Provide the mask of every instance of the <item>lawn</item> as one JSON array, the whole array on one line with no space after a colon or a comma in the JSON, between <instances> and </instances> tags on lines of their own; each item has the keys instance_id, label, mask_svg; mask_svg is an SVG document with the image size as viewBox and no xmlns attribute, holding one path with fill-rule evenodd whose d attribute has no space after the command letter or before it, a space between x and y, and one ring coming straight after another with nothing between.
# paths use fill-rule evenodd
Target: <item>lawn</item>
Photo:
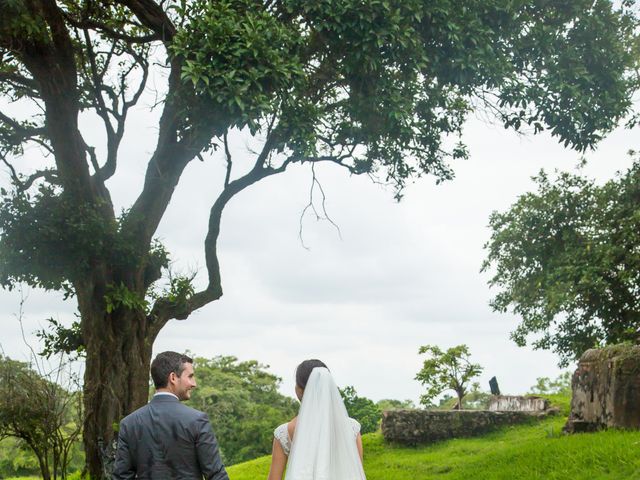
<instances>
[{"instance_id":1,"label":"lawn","mask_svg":"<svg viewBox=\"0 0 640 480\"><path fill-rule=\"evenodd\" d=\"M567 418L563 415L529 425L508 427L482 437L452 440L429 446L410 448L387 445L379 432L363 436L365 452L365 470L368 480L400 480L537 479L553 480L640 479L640 432L618 431L613 430L588 434L565 435L560 432ZM270 459L264 457L252 461L228 467L230 480L255 480L267 477Z\"/></svg>"},{"instance_id":2,"label":"lawn","mask_svg":"<svg viewBox=\"0 0 640 480\"><path fill-rule=\"evenodd\" d=\"M505 428L481 437L451 440L428 446L409 448L385 444L380 433L363 435L365 454L365 470L368 480L444 480L493 479L516 480L522 479L567 480L640 480L640 431L620 431L612 430L596 433L565 435L560 431L566 420L569 402L565 399L559 398L553 401L562 407L562 414L533 424ZM263 457L251 461L231 466L227 468L231 480L253 480L266 479L270 462L270 457Z\"/></svg>"}]
</instances>

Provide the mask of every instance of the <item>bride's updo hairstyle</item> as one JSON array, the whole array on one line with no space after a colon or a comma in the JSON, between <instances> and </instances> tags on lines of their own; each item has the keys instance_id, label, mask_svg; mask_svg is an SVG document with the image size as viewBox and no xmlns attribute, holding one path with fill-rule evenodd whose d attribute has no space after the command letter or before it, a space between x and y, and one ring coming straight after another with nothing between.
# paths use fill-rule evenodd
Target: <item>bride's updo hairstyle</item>
<instances>
[{"instance_id":1,"label":"bride's updo hairstyle","mask_svg":"<svg viewBox=\"0 0 640 480\"><path fill-rule=\"evenodd\" d=\"M328 369L325 363L317 359L309 359L311 360L306 360L299 364L296 370L296 384L300 389L304 390L306 386L313 369L317 367L323 367Z\"/></svg>"}]
</instances>

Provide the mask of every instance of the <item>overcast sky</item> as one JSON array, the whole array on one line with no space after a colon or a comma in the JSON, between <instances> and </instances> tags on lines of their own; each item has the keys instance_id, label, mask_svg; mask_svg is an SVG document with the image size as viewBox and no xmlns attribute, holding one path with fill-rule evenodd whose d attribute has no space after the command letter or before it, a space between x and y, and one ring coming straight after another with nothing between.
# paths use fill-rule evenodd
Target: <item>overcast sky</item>
<instances>
[{"instance_id":1,"label":"overcast sky","mask_svg":"<svg viewBox=\"0 0 640 480\"><path fill-rule=\"evenodd\" d=\"M222 299L201 309L185 321L171 321L159 335L153 351L188 350L198 356L233 355L242 360L255 359L270 366L270 371L283 378L282 393L292 395L295 365L307 358L319 358L329 364L340 386L353 385L359 394L378 400L385 398L418 400L422 388L413 378L421 365L418 347L434 343L444 348L463 343L469 345L473 359L486 368L479 380L488 391L488 379L496 375L503 393L524 394L540 376L556 376L559 372L554 354L517 347L508 338L519 319L511 315L493 313L488 304L493 293L487 286L488 275L479 272L484 255L483 246L489 237L488 220L491 211L505 209L533 186L530 177L542 169L575 170L580 155L562 148L549 136L523 137L475 118L469 119L464 138L470 148L471 160L454 163L455 179L439 185L429 176L408 187L401 203L394 202L392 190L373 183L368 177L352 177L330 164L315 168L326 195L326 209L341 231L341 236L329 222L317 222L310 214L304 220L304 248L298 236L300 214L308 202L311 174L309 167L294 167L285 173L258 183L232 200L224 212L219 250L224 292ZM223 159L218 156L189 164L157 234L170 251L175 272L199 271L197 282L206 282L203 248L208 212L223 182ZM140 111L132 119L121 151L119 173L108 183L118 208L127 208L139 193L147 161L155 143L155 125L148 112ZM596 151L588 154L585 172L603 181L632 164L625 152L635 147L634 132L619 130L610 135ZM76 310L74 302L63 302L59 294L28 290L23 326L29 343L38 347L33 333L51 316L69 324ZM0 320L4 326L0 342L4 353L18 360L29 358L16 317L20 295L0 290ZM250 155L243 139L235 137L233 154L239 169ZM81 126L89 140L100 138L100 125L86 118ZM0 182L7 185L8 175L4 171ZM29 153L35 166L37 152Z\"/></svg>"}]
</instances>

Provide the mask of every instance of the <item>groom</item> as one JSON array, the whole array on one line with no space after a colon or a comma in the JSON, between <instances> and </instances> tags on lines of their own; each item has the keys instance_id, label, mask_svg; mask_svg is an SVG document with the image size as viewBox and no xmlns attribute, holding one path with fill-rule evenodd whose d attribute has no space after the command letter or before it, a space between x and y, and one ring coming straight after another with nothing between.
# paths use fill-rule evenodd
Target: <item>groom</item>
<instances>
[{"instance_id":1,"label":"groom","mask_svg":"<svg viewBox=\"0 0 640 480\"><path fill-rule=\"evenodd\" d=\"M179 353L169 351L158 354L151 364L151 375L157 391L150 403L127 416L121 421L113 476L113 480L140 478L158 480L182 479L195 480L229 480L221 460L216 439L206 414L183 405L179 402L190 399L191 391L196 385L192 359Z\"/></svg>"}]
</instances>

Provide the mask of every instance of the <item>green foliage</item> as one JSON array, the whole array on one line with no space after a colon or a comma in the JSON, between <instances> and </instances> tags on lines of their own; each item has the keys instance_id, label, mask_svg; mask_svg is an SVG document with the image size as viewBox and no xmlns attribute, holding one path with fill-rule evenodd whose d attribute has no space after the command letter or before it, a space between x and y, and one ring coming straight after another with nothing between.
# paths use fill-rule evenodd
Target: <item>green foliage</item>
<instances>
[{"instance_id":1,"label":"green foliage","mask_svg":"<svg viewBox=\"0 0 640 480\"><path fill-rule=\"evenodd\" d=\"M177 6L174 13L179 16L184 25L172 42L171 54L183 57L182 79L192 83L198 96L212 100L207 106L220 115L233 119L230 126L240 128L248 126L255 131L258 127L258 120L275 113L279 100L274 92L282 94L291 90L302 77L302 66L297 52L300 46L300 38L298 30L280 22L264 8L264 3L256 0L198 0Z\"/></svg>"},{"instance_id":2,"label":"green foliage","mask_svg":"<svg viewBox=\"0 0 640 480\"><path fill-rule=\"evenodd\" d=\"M485 246L488 254L482 269L494 273L489 285L500 288L491 303L494 310L501 312L511 311L521 318L521 323L510 336L520 347L530 343L537 349L551 349L559 355L560 364L564 366L590 348L633 340L640 327L640 297L638 293L640 278L640 163L636 161L628 171L600 186L586 177L562 172L554 180L542 171L535 179L539 190L522 195L505 213L494 212L490 218L491 238Z\"/></svg>"},{"instance_id":3,"label":"green foliage","mask_svg":"<svg viewBox=\"0 0 640 480\"><path fill-rule=\"evenodd\" d=\"M41 186L37 193L4 192L0 201L0 232L2 240L0 244L0 285L6 288L12 288L16 283L23 282L35 287L72 292L68 283L85 277L96 260L104 257L115 240L115 226L106 224L94 206L80 203L76 199L60 193L53 188Z\"/></svg>"},{"instance_id":4,"label":"green foliage","mask_svg":"<svg viewBox=\"0 0 640 480\"><path fill-rule=\"evenodd\" d=\"M40 471L37 458L24 442L12 437L8 437L0 441L0 477L4 478L17 476L38 475Z\"/></svg>"},{"instance_id":5,"label":"green foliage","mask_svg":"<svg viewBox=\"0 0 640 480\"><path fill-rule=\"evenodd\" d=\"M489 393L481 390L479 382L474 382L469 390L465 395L462 402L462 408L468 410L485 410L488 408L492 395ZM437 407L430 407L439 410L450 410L457 408L459 400L456 397L449 394L445 394L439 399Z\"/></svg>"},{"instance_id":6,"label":"green foliage","mask_svg":"<svg viewBox=\"0 0 640 480\"><path fill-rule=\"evenodd\" d=\"M150 296L153 298L162 298L166 301L179 308L181 308L185 306L190 298L194 295L195 291L194 284L193 286L194 275L175 275L170 272L167 286L163 290L160 295L154 292Z\"/></svg>"},{"instance_id":7,"label":"green foliage","mask_svg":"<svg viewBox=\"0 0 640 480\"><path fill-rule=\"evenodd\" d=\"M432 400L446 390L453 390L458 398L458 405L461 406L463 398L467 392L469 382L481 373L483 369L480 365L471 363L469 358L470 354L467 346L463 344L442 351L438 346L430 345L420 347L419 354L428 354L429 358L425 359L422 367L415 377L421 384L427 387L426 393L421 396L420 402L427 407L432 405Z\"/></svg>"},{"instance_id":8,"label":"green foliage","mask_svg":"<svg viewBox=\"0 0 640 480\"><path fill-rule=\"evenodd\" d=\"M353 418L359 422L361 426L361 433L368 433L377 431L380 425L382 415L381 410L373 401L365 397L360 397L353 386L347 386L343 389L339 389L349 416Z\"/></svg>"},{"instance_id":9,"label":"green foliage","mask_svg":"<svg viewBox=\"0 0 640 480\"><path fill-rule=\"evenodd\" d=\"M28 447L36 461L40 473L48 478L57 475L64 479L79 444L78 440L81 426L81 395L76 392L69 392L53 381L35 370L29 364L12 360L0 355L0 438L9 437L18 440L17 447L23 450ZM28 460L29 456L20 456L25 459L13 466L26 467L31 464ZM60 372L54 372L58 379Z\"/></svg>"},{"instance_id":10,"label":"green foliage","mask_svg":"<svg viewBox=\"0 0 640 480\"><path fill-rule=\"evenodd\" d=\"M48 32L44 20L38 15L34 15L33 9L29 9L26 3L20 0L0 0L0 7L3 13L2 17L0 17L0 38L7 36L20 38L25 42L32 40L43 39L48 39Z\"/></svg>"},{"instance_id":11,"label":"green foliage","mask_svg":"<svg viewBox=\"0 0 640 480\"><path fill-rule=\"evenodd\" d=\"M581 0L560 5L543 2L516 3L499 0L465 3L463 8L441 2L378 0L363 4L359 0L311 2L288 0L273 6L254 0L183 1L173 11L182 26L170 47L172 54L183 59L182 79L193 87L185 114L192 123L197 116L239 128L248 125L253 133L270 125L275 127L278 152L287 149L298 159L317 154L333 155L331 145L361 145L348 166L358 174L382 169L400 190L409 177L429 173L442 180L453 177L447 160L467 157L467 149L459 138L473 98L479 95L509 128L519 130L530 125L536 133L547 128L564 143L581 150L594 145L630 108L630 93L636 86L627 73L635 61L632 50L636 21L626 7L615 10L610 2Z\"/></svg>"},{"instance_id":12,"label":"green foliage","mask_svg":"<svg viewBox=\"0 0 640 480\"><path fill-rule=\"evenodd\" d=\"M572 391L571 385L572 375L570 371L565 371L553 380L547 377L538 377L536 380L536 385L532 386L530 390L530 394L542 395L546 395L550 394L571 397Z\"/></svg>"},{"instance_id":13,"label":"green foliage","mask_svg":"<svg viewBox=\"0 0 640 480\"><path fill-rule=\"evenodd\" d=\"M277 426L290 420L297 414L298 403L291 398L284 396L277 391L281 379L265 371L268 367L255 361L242 361L230 356L219 356L211 359L195 358L197 387L193 392L189 405L206 412L209 416L220 445L223 459L226 464L233 464L270 453L273 439L273 431Z\"/></svg>"},{"instance_id":14,"label":"green foliage","mask_svg":"<svg viewBox=\"0 0 640 480\"><path fill-rule=\"evenodd\" d=\"M413 401L408 399L403 401L398 400L394 399L384 399L376 402L377 407L381 412L386 411L393 410L410 409L414 409L415 405Z\"/></svg>"},{"instance_id":15,"label":"green foliage","mask_svg":"<svg viewBox=\"0 0 640 480\"><path fill-rule=\"evenodd\" d=\"M44 328L36 332L36 335L44 344L42 352L39 353L47 358L59 353L64 353L72 358L83 357L85 352L84 341L80 327L80 322L74 321L70 327L66 327L52 317L46 320L49 324L49 328Z\"/></svg>"},{"instance_id":16,"label":"green foliage","mask_svg":"<svg viewBox=\"0 0 640 480\"><path fill-rule=\"evenodd\" d=\"M118 308L122 308L130 310L147 311L150 304L143 298L135 292L131 291L123 282L116 285L112 284L108 286L107 291L104 297L105 303L105 308L107 313L111 313Z\"/></svg>"},{"instance_id":17,"label":"green foliage","mask_svg":"<svg viewBox=\"0 0 640 480\"><path fill-rule=\"evenodd\" d=\"M465 396L463 400L463 408L473 410L487 410L492 396L491 393L481 390L479 382L474 382L471 387L469 391Z\"/></svg>"}]
</instances>

